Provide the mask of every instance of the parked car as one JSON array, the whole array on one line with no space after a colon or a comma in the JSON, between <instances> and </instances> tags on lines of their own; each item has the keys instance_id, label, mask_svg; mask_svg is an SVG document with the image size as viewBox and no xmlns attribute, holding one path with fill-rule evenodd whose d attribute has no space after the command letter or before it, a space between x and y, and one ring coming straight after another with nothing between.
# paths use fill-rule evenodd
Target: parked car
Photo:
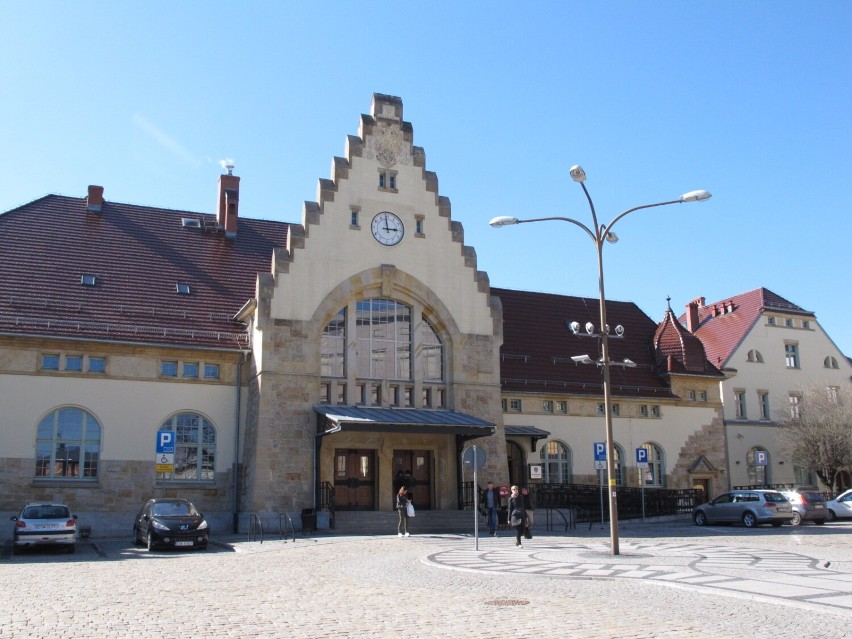
<instances>
[{"instance_id":1,"label":"parked car","mask_svg":"<svg viewBox=\"0 0 852 639\"><path fill-rule=\"evenodd\" d=\"M793 519L789 522L795 526L800 525L804 521L812 521L818 525L822 525L828 520L829 512L826 506L824 497L817 487L809 486L803 486L790 491L784 491L784 495L790 500L793 510Z\"/></svg>"},{"instance_id":2,"label":"parked car","mask_svg":"<svg viewBox=\"0 0 852 639\"><path fill-rule=\"evenodd\" d=\"M740 522L745 526L750 528L763 523L769 523L776 527L780 527L784 523L793 520L793 510L789 499L779 491L762 489L751 489L747 490L735 490L721 495L709 502L697 506L693 511L693 520L696 525L701 526L714 523L736 523Z\"/></svg>"},{"instance_id":3,"label":"parked car","mask_svg":"<svg viewBox=\"0 0 852 639\"><path fill-rule=\"evenodd\" d=\"M73 515L67 505L60 503L34 503L27 503L18 515L10 517L15 523L13 531L13 552L18 552L23 549L38 546L64 546L68 553L74 553L76 549L77 523L77 515Z\"/></svg>"},{"instance_id":4,"label":"parked car","mask_svg":"<svg viewBox=\"0 0 852 639\"><path fill-rule=\"evenodd\" d=\"M828 511L828 516L829 520L848 518L852 518L852 488L837 496L836 498L826 502L826 507Z\"/></svg>"},{"instance_id":5,"label":"parked car","mask_svg":"<svg viewBox=\"0 0 852 639\"><path fill-rule=\"evenodd\" d=\"M146 502L136 517L133 529L133 538L136 545L145 544L150 552L158 547L171 548L189 548L206 549L209 538L209 527L204 517L191 502L181 499L167 498L169 499L151 499Z\"/></svg>"}]
</instances>

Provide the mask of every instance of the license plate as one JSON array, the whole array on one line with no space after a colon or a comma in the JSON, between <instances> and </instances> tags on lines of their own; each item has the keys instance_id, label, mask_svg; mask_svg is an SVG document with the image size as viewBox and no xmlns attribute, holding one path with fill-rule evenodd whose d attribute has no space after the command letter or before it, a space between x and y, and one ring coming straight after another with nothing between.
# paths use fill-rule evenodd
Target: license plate
<instances>
[{"instance_id":1,"label":"license plate","mask_svg":"<svg viewBox=\"0 0 852 639\"><path fill-rule=\"evenodd\" d=\"M192 541L176 541L174 546L193 546L194 542Z\"/></svg>"},{"instance_id":2,"label":"license plate","mask_svg":"<svg viewBox=\"0 0 852 639\"><path fill-rule=\"evenodd\" d=\"M34 527L36 529L43 530L54 529L58 527L56 524L35 524Z\"/></svg>"},{"instance_id":3,"label":"license plate","mask_svg":"<svg viewBox=\"0 0 852 639\"><path fill-rule=\"evenodd\" d=\"M817 504L813 507L816 509L824 509L824 504Z\"/></svg>"}]
</instances>

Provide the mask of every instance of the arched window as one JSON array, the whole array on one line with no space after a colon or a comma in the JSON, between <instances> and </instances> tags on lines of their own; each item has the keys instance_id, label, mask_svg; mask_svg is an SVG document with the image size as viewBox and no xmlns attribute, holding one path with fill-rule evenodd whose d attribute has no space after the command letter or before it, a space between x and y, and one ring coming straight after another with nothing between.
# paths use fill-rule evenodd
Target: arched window
<instances>
[{"instance_id":1,"label":"arched window","mask_svg":"<svg viewBox=\"0 0 852 639\"><path fill-rule=\"evenodd\" d=\"M752 362L759 363L763 363L764 361L762 354L756 350L750 350L747 354L747 361Z\"/></svg>"},{"instance_id":2,"label":"arched window","mask_svg":"<svg viewBox=\"0 0 852 639\"><path fill-rule=\"evenodd\" d=\"M43 418L37 429L35 477L68 480L91 480L97 478L101 437L101 427L93 415L82 409L74 407L66 407L55 410Z\"/></svg>"},{"instance_id":3,"label":"arched window","mask_svg":"<svg viewBox=\"0 0 852 639\"><path fill-rule=\"evenodd\" d=\"M540 452L540 457L543 467L543 483L571 483L572 479L572 456L570 448L563 443L558 441L549 441L542 448Z\"/></svg>"},{"instance_id":4,"label":"arched window","mask_svg":"<svg viewBox=\"0 0 852 639\"><path fill-rule=\"evenodd\" d=\"M826 368L837 369L839 368L838 361L835 357L831 356L827 356L824 361L824 365Z\"/></svg>"},{"instance_id":5,"label":"arched window","mask_svg":"<svg viewBox=\"0 0 852 639\"><path fill-rule=\"evenodd\" d=\"M770 480L769 455L767 449L760 447L752 447L747 454L747 467L749 479L749 484L753 486L769 486Z\"/></svg>"},{"instance_id":6,"label":"arched window","mask_svg":"<svg viewBox=\"0 0 852 639\"><path fill-rule=\"evenodd\" d=\"M172 416L163 423L159 431L169 431L175 433L174 472L165 472L157 473L157 480L211 481L215 480L216 432L212 424L204 417L195 413L183 412Z\"/></svg>"},{"instance_id":7,"label":"arched window","mask_svg":"<svg viewBox=\"0 0 852 639\"><path fill-rule=\"evenodd\" d=\"M323 403L350 403L366 405L442 408L446 407L446 387L445 346L438 332L425 314L421 314L418 321L412 307L392 299L373 298L351 302L339 310L323 330L321 341L321 373L323 388ZM416 398L413 391L419 381L422 395Z\"/></svg>"},{"instance_id":8,"label":"arched window","mask_svg":"<svg viewBox=\"0 0 852 639\"><path fill-rule=\"evenodd\" d=\"M663 452L661 447L654 443L646 442L641 445L647 452L647 468L639 469L641 474L641 484L648 486L663 487L665 477Z\"/></svg>"}]
</instances>

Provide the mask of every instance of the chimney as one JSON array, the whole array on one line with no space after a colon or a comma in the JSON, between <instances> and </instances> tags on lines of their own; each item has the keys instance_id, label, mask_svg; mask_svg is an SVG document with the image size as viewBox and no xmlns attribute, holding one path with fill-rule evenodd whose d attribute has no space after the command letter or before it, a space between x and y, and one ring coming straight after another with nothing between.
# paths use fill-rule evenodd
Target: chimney
<instances>
[{"instance_id":1,"label":"chimney","mask_svg":"<svg viewBox=\"0 0 852 639\"><path fill-rule=\"evenodd\" d=\"M88 192L86 210L92 212L101 213L104 201L103 196L104 187L95 185L88 185Z\"/></svg>"},{"instance_id":2,"label":"chimney","mask_svg":"<svg viewBox=\"0 0 852 639\"><path fill-rule=\"evenodd\" d=\"M686 305L686 321L687 325L686 327L689 332L694 334L699 325L699 305L698 300L693 300Z\"/></svg>"},{"instance_id":3,"label":"chimney","mask_svg":"<svg viewBox=\"0 0 852 639\"><path fill-rule=\"evenodd\" d=\"M226 238L236 238L238 221L239 187L240 177L232 175L233 165L227 165L228 174L219 176L218 200L217 215L217 223L220 228L224 229Z\"/></svg>"}]
</instances>

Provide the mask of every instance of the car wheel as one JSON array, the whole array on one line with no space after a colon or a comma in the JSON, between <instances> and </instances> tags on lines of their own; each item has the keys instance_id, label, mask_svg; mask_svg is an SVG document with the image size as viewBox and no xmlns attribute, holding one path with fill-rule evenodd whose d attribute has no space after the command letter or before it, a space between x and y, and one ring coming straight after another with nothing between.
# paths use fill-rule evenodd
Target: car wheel
<instances>
[{"instance_id":1,"label":"car wheel","mask_svg":"<svg viewBox=\"0 0 852 639\"><path fill-rule=\"evenodd\" d=\"M707 522L706 516L703 512L699 511L694 514L693 518L695 525L700 526L704 526Z\"/></svg>"},{"instance_id":2,"label":"car wheel","mask_svg":"<svg viewBox=\"0 0 852 639\"><path fill-rule=\"evenodd\" d=\"M745 512L742 518L742 522L744 526L748 528L754 528L757 524L756 518L754 514L750 512Z\"/></svg>"},{"instance_id":3,"label":"car wheel","mask_svg":"<svg viewBox=\"0 0 852 639\"><path fill-rule=\"evenodd\" d=\"M814 524L819 525L823 525L827 522L826 521L825 519L816 519L818 520L814 520Z\"/></svg>"},{"instance_id":4,"label":"car wheel","mask_svg":"<svg viewBox=\"0 0 852 639\"><path fill-rule=\"evenodd\" d=\"M151 552L155 550L155 546L154 541L153 534L149 531L147 535L147 549L150 553Z\"/></svg>"},{"instance_id":5,"label":"car wheel","mask_svg":"<svg viewBox=\"0 0 852 639\"><path fill-rule=\"evenodd\" d=\"M836 513L832 510L829 509L828 514L828 519L829 521L833 521L837 520L837 518Z\"/></svg>"},{"instance_id":6,"label":"car wheel","mask_svg":"<svg viewBox=\"0 0 852 639\"><path fill-rule=\"evenodd\" d=\"M796 513L794 510L792 519L790 520L790 524L794 526L798 526L802 523L802 519L801 515L797 512Z\"/></svg>"},{"instance_id":7,"label":"car wheel","mask_svg":"<svg viewBox=\"0 0 852 639\"><path fill-rule=\"evenodd\" d=\"M72 544L68 546L66 552L69 554L74 554L76 550L76 544Z\"/></svg>"}]
</instances>

